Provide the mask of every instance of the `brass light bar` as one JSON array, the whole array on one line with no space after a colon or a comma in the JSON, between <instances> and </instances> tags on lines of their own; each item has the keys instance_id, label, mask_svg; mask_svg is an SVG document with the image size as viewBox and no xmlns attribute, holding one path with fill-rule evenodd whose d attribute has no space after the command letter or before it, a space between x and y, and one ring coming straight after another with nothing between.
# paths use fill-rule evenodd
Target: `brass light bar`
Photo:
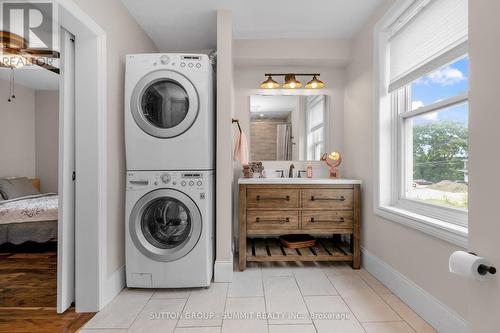
<instances>
[{"instance_id":1,"label":"brass light bar","mask_svg":"<svg viewBox=\"0 0 500 333\"><path fill-rule=\"evenodd\" d=\"M272 79L273 75L274 77L281 76L285 78L285 82L282 87L285 89L296 89L302 87L302 83L295 78L298 76L312 76L312 80L309 81L305 86L306 89L318 89L322 88L326 85L317 78L321 75L318 73L265 73L265 76L268 78L259 86L263 89L275 89L280 87L279 83Z\"/></svg>"}]
</instances>

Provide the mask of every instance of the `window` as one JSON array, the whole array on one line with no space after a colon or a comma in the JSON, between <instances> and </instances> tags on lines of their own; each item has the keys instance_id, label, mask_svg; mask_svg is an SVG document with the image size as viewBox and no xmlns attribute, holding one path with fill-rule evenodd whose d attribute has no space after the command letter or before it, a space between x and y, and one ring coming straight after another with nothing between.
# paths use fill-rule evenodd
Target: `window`
<instances>
[{"instance_id":1,"label":"window","mask_svg":"<svg viewBox=\"0 0 500 333\"><path fill-rule=\"evenodd\" d=\"M378 125L376 140L378 144L376 183L375 213L465 247L467 240L468 181L468 91L469 61L467 53L468 24L467 0L415 0L408 8L401 8L401 2L395 5L376 27L378 42L376 46L378 81L380 98L376 105Z\"/></svg>"},{"instance_id":2,"label":"window","mask_svg":"<svg viewBox=\"0 0 500 333\"><path fill-rule=\"evenodd\" d=\"M306 101L307 105L306 109L307 119L307 160L320 160L321 155L326 152L325 149L325 96L309 96Z\"/></svg>"},{"instance_id":3,"label":"window","mask_svg":"<svg viewBox=\"0 0 500 333\"><path fill-rule=\"evenodd\" d=\"M401 118L399 132L401 132L403 169L401 182L403 186L401 198L467 211L468 205L468 176L467 172L468 150L468 105L467 101L468 75L468 58L464 57L448 65L443 66L402 88L409 97L405 109L397 111ZM399 103L395 105L404 105L404 103Z\"/></svg>"}]
</instances>

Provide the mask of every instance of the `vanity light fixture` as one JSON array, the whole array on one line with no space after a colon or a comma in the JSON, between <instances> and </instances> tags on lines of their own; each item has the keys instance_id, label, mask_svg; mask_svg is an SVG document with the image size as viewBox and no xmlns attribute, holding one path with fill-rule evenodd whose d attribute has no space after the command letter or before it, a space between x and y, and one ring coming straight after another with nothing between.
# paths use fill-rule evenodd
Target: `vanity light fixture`
<instances>
[{"instance_id":1,"label":"vanity light fixture","mask_svg":"<svg viewBox=\"0 0 500 333\"><path fill-rule=\"evenodd\" d=\"M305 86L306 89L318 89L322 88L326 85L316 77L320 76L320 73L300 74L291 73L281 74L276 74L266 73L267 78L260 86L260 88L265 89L275 89L280 87L279 83L272 79L272 76L284 76L285 82L281 88L288 89L297 89L302 87L302 83L296 79L296 76L313 76L312 80L308 82Z\"/></svg>"},{"instance_id":2,"label":"vanity light fixture","mask_svg":"<svg viewBox=\"0 0 500 333\"><path fill-rule=\"evenodd\" d=\"M313 79L306 84L305 88L312 89L320 89L324 87L325 86L323 82L321 80L317 79L316 75L313 75Z\"/></svg>"},{"instance_id":3,"label":"vanity light fixture","mask_svg":"<svg viewBox=\"0 0 500 333\"><path fill-rule=\"evenodd\" d=\"M268 79L263 82L260 87L263 89L270 89L279 88L280 85L274 80L273 80L271 75L269 75L265 74L268 76Z\"/></svg>"},{"instance_id":4,"label":"vanity light fixture","mask_svg":"<svg viewBox=\"0 0 500 333\"><path fill-rule=\"evenodd\" d=\"M294 74L286 74L285 77L285 83L283 86L283 88L288 89L302 88L302 85L296 78Z\"/></svg>"}]
</instances>

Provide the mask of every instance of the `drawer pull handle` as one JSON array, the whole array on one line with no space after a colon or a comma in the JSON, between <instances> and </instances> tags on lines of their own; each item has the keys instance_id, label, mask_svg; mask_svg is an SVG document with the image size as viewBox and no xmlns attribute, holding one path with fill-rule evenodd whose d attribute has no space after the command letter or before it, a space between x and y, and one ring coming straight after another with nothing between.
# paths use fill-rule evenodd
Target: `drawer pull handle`
<instances>
[{"instance_id":1,"label":"drawer pull handle","mask_svg":"<svg viewBox=\"0 0 500 333\"><path fill-rule=\"evenodd\" d=\"M310 219L310 223L326 223L337 222L341 223L345 221L343 217L338 218L340 219L323 220L320 220L313 218Z\"/></svg>"},{"instance_id":2,"label":"drawer pull handle","mask_svg":"<svg viewBox=\"0 0 500 333\"><path fill-rule=\"evenodd\" d=\"M290 196L278 197L271 197L273 196L266 197L258 195L257 194L256 199L257 201L266 200L283 200L288 201L290 200Z\"/></svg>"},{"instance_id":3,"label":"drawer pull handle","mask_svg":"<svg viewBox=\"0 0 500 333\"><path fill-rule=\"evenodd\" d=\"M291 220L288 217L284 219L262 219L258 217L256 219L256 223L275 223L284 224L289 222Z\"/></svg>"},{"instance_id":4,"label":"drawer pull handle","mask_svg":"<svg viewBox=\"0 0 500 333\"><path fill-rule=\"evenodd\" d=\"M319 197L311 196L311 201L344 201L346 200L344 196L336 197Z\"/></svg>"}]
</instances>

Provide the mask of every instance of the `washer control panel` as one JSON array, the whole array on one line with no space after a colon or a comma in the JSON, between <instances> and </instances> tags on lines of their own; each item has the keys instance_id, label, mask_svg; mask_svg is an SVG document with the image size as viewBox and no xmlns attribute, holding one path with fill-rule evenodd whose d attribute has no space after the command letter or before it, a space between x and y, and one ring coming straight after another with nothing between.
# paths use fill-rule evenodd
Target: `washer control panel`
<instances>
[{"instance_id":1,"label":"washer control panel","mask_svg":"<svg viewBox=\"0 0 500 333\"><path fill-rule=\"evenodd\" d=\"M127 172L127 190L139 190L149 188L173 188L186 189L190 188L203 190L204 184L203 174L198 172L174 172L164 171L162 172L149 173L139 172Z\"/></svg>"}]
</instances>

